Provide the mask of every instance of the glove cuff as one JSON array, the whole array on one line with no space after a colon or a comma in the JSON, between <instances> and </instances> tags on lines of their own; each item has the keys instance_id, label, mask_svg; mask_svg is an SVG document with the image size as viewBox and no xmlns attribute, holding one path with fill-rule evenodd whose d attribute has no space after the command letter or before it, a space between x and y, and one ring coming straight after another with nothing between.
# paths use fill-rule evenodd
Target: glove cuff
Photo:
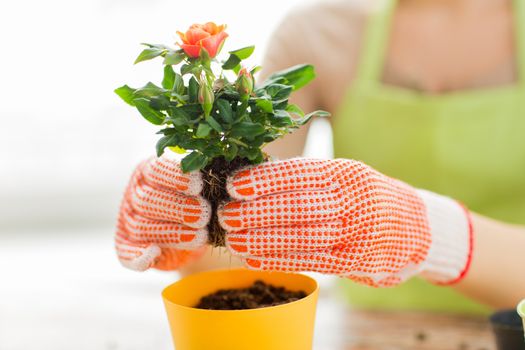
<instances>
[{"instance_id":1,"label":"glove cuff","mask_svg":"<svg viewBox=\"0 0 525 350\"><path fill-rule=\"evenodd\" d=\"M420 275L424 278L435 284L442 285L448 285L456 283L463 279L468 271L472 257L473 239L473 232L471 220L468 210L455 200L435 193L423 190L417 190L423 201L426 207L430 227L431 231L432 241L427 258L421 266L421 271Z\"/></svg>"}]
</instances>

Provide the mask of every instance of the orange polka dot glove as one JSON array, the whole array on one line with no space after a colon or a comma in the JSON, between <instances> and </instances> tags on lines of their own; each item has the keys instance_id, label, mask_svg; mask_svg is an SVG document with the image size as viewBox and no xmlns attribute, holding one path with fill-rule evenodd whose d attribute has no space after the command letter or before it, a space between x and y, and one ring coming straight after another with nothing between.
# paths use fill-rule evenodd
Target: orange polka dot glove
<instances>
[{"instance_id":1,"label":"orange polka dot glove","mask_svg":"<svg viewBox=\"0 0 525 350\"><path fill-rule=\"evenodd\" d=\"M267 270L298 271L314 271L347 277L358 282L373 286L394 286L418 273L436 284L454 283L465 275L470 261L472 242L472 234L468 212L454 200L429 192L415 189L405 183L388 177L360 162L345 159L319 160L298 158L289 160L271 162L241 170L227 180L228 193L236 200L219 207L219 221L228 232L226 239L229 250L243 259L249 268Z\"/></svg>"},{"instance_id":2,"label":"orange polka dot glove","mask_svg":"<svg viewBox=\"0 0 525 350\"><path fill-rule=\"evenodd\" d=\"M137 271L143 271L151 267L163 270L173 270L185 263L200 256L207 239L207 231L206 226L210 219L211 211L209 203L198 194L202 191L203 184L200 172L182 173L178 161L171 158L170 152L166 152L161 158L153 158L140 164L135 171L127 188L122 202L118 220L115 240L117 254L120 261L124 266Z\"/></svg>"}]
</instances>

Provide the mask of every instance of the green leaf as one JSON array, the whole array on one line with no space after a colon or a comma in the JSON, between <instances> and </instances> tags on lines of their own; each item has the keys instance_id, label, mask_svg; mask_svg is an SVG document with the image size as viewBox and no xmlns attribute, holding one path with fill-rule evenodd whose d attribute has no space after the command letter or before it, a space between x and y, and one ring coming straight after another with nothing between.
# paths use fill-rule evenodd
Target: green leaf
<instances>
[{"instance_id":1,"label":"green leaf","mask_svg":"<svg viewBox=\"0 0 525 350\"><path fill-rule=\"evenodd\" d=\"M201 150L205 148L209 143L209 141L204 139L194 138L186 138L188 139L184 139L179 142L179 146L186 149L195 150ZM185 136L190 136L186 134Z\"/></svg>"},{"instance_id":2,"label":"green leaf","mask_svg":"<svg viewBox=\"0 0 525 350\"><path fill-rule=\"evenodd\" d=\"M158 95L160 96L154 96L150 98L150 107L151 107L156 110L166 110L170 109L170 100L167 96L163 95Z\"/></svg>"},{"instance_id":3,"label":"green leaf","mask_svg":"<svg viewBox=\"0 0 525 350\"><path fill-rule=\"evenodd\" d=\"M140 97L146 97L148 98L153 96L157 96L163 94L167 92L167 90L160 87L150 82L149 81L146 85L140 88L135 90L134 95L135 98Z\"/></svg>"},{"instance_id":4,"label":"green leaf","mask_svg":"<svg viewBox=\"0 0 525 350\"><path fill-rule=\"evenodd\" d=\"M199 123L196 133L196 136L202 138L203 138L209 135L209 134L212 129L208 124L204 123Z\"/></svg>"},{"instance_id":5,"label":"green leaf","mask_svg":"<svg viewBox=\"0 0 525 350\"><path fill-rule=\"evenodd\" d=\"M237 144L231 142L225 150L224 155L227 161L231 161L232 160L237 156L238 152L238 148Z\"/></svg>"},{"instance_id":6,"label":"green leaf","mask_svg":"<svg viewBox=\"0 0 525 350\"><path fill-rule=\"evenodd\" d=\"M293 121L288 112L284 110L276 110L273 115L276 119L276 121L272 123L276 126L281 127L293 125Z\"/></svg>"},{"instance_id":7,"label":"green leaf","mask_svg":"<svg viewBox=\"0 0 525 350\"><path fill-rule=\"evenodd\" d=\"M216 143L212 144L208 144L206 148L203 151L202 149L202 153L210 158L215 158L219 156L223 156L224 154L222 147L221 147Z\"/></svg>"},{"instance_id":8,"label":"green leaf","mask_svg":"<svg viewBox=\"0 0 525 350\"><path fill-rule=\"evenodd\" d=\"M170 96L179 103L183 104L188 102L189 100L189 96L187 95L182 95L171 91Z\"/></svg>"},{"instance_id":9,"label":"green leaf","mask_svg":"<svg viewBox=\"0 0 525 350\"><path fill-rule=\"evenodd\" d=\"M173 90L176 94L180 95L184 95L185 91L185 88L183 79L181 75L177 73L175 73L174 78Z\"/></svg>"},{"instance_id":10,"label":"green leaf","mask_svg":"<svg viewBox=\"0 0 525 350\"><path fill-rule=\"evenodd\" d=\"M302 117L303 115L304 117L304 112L298 105L294 104L288 104L290 105L286 106L286 111L293 114L296 114Z\"/></svg>"},{"instance_id":11,"label":"green leaf","mask_svg":"<svg viewBox=\"0 0 525 350\"><path fill-rule=\"evenodd\" d=\"M180 63L184 59L185 55L182 51L170 51L165 55L163 63L165 65L176 65Z\"/></svg>"},{"instance_id":12,"label":"green leaf","mask_svg":"<svg viewBox=\"0 0 525 350\"><path fill-rule=\"evenodd\" d=\"M265 143L268 143L273 141L281 136L282 135L274 133L272 134L268 134L264 135L264 139L263 139Z\"/></svg>"},{"instance_id":13,"label":"green leaf","mask_svg":"<svg viewBox=\"0 0 525 350\"><path fill-rule=\"evenodd\" d=\"M208 157L201 153L196 151L194 151L182 159L181 163L181 167L183 171L185 173L197 170L199 170L205 167L208 161Z\"/></svg>"},{"instance_id":14,"label":"green leaf","mask_svg":"<svg viewBox=\"0 0 525 350\"><path fill-rule=\"evenodd\" d=\"M199 77L202 71L202 68L198 66L196 66L192 64L185 64L181 66L180 71L182 75L187 75L185 74L191 73Z\"/></svg>"},{"instance_id":15,"label":"green leaf","mask_svg":"<svg viewBox=\"0 0 525 350\"><path fill-rule=\"evenodd\" d=\"M197 116L203 113L202 107L199 103L196 103L192 104L187 104L177 107L178 109L182 111L187 115L188 119L192 116Z\"/></svg>"},{"instance_id":16,"label":"green leaf","mask_svg":"<svg viewBox=\"0 0 525 350\"><path fill-rule=\"evenodd\" d=\"M172 50L171 48L165 45L161 44L157 44L141 43L141 45L148 46L150 48L154 48L164 50Z\"/></svg>"},{"instance_id":17,"label":"green leaf","mask_svg":"<svg viewBox=\"0 0 525 350\"><path fill-rule=\"evenodd\" d=\"M164 114L161 112L152 108L148 99L144 98L134 98L133 102L138 110L144 118L153 124L157 125L161 125L164 121Z\"/></svg>"},{"instance_id":18,"label":"green leaf","mask_svg":"<svg viewBox=\"0 0 525 350\"><path fill-rule=\"evenodd\" d=\"M255 148L259 148L264 143L265 135L266 134L261 134L254 138L254 140L250 142L250 145Z\"/></svg>"},{"instance_id":19,"label":"green leaf","mask_svg":"<svg viewBox=\"0 0 525 350\"><path fill-rule=\"evenodd\" d=\"M251 160L253 164L259 164L264 162L264 156L260 148L255 158Z\"/></svg>"},{"instance_id":20,"label":"green leaf","mask_svg":"<svg viewBox=\"0 0 525 350\"><path fill-rule=\"evenodd\" d=\"M282 118L290 117L289 113L285 110L275 110L274 115L275 117Z\"/></svg>"},{"instance_id":21,"label":"green leaf","mask_svg":"<svg viewBox=\"0 0 525 350\"><path fill-rule=\"evenodd\" d=\"M217 99L216 103L220 117L227 123L230 124L233 122L233 114L231 106L229 101L222 99Z\"/></svg>"},{"instance_id":22,"label":"green leaf","mask_svg":"<svg viewBox=\"0 0 525 350\"><path fill-rule=\"evenodd\" d=\"M266 87L266 89L267 93L271 96L275 103L276 102L281 102L281 100L286 99L289 97L292 91L293 87L288 85L280 84L272 84Z\"/></svg>"},{"instance_id":23,"label":"green leaf","mask_svg":"<svg viewBox=\"0 0 525 350\"><path fill-rule=\"evenodd\" d=\"M127 85L124 85L120 87L114 90L114 91L123 101L132 106L134 106L133 100L134 98L135 89L131 88Z\"/></svg>"},{"instance_id":24,"label":"green leaf","mask_svg":"<svg viewBox=\"0 0 525 350\"><path fill-rule=\"evenodd\" d=\"M172 67L173 66L168 65L164 67L164 74L162 82L162 86L166 89L168 90L172 90L174 86L175 78L175 73Z\"/></svg>"},{"instance_id":25,"label":"green leaf","mask_svg":"<svg viewBox=\"0 0 525 350\"><path fill-rule=\"evenodd\" d=\"M325 111L320 110L316 110L316 111L309 113L305 115L301 118L295 121L300 125L303 125L307 123L311 118L315 116L318 117L327 117L331 116L331 114Z\"/></svg>"},{"instance_id":26,"label":"green leaf","mask_svg":"<svg viewBox=\"0 0 525 350\"><path fill-rule=\"evenodd\" d=\"M245 143L237 139L231 137L230 136L229 141L240 146L247 148L250 146Z\"/></svg>"},{"instance_id":27,"label":"green leaf","mask_svg":"<svg viewBox=\"0 0 525 350\"><path fill-rule=\"evenodd\" d=\"M267 113L273 113L273 105L271 101L269 100L263 99L260 99L256 100L256 105L263 111Z\"/></svg>"},{"instance_id":28,"label":"green leaf","mask_svg":"<svg viewBox=\"0 0 525 350\"><path fill-rule=\"evenodd\" d=\"M156 152L158 157L159 157L163 154L164 150L166 147L175 145L177 142L177 135L168 135L161 138L160 138L156 144Z\"/></svg>"},{"instance_id":29,"label":"green leaf","mask_svg":"<svg viewBox=\"0 0 525 350\"><path fill-rule=\"evenodd\" d=\"M136 59L134 63L135 64L136 64L143 61L150 60L161 55L167 51L166 49L162 49L154 47L150 47L143 50Z\"/></svg>"},{"instance_id":30,"label":"green leaf","mask_svg":"<svg viewBox=\"0 0 525 350\"><path fill-rule=\"evenodd\" d=\"M254 67L250 70L250 74L253 76L263 68L260 66L256 66Z\"/></svg>"},{"instance_id":31,"label":"green leaf","mask_svg":"<svg viewBox=\"0 0 525 350\"><path fill-rule=\"evenodd\" d=\"M281 71L275 73L270 76L267 81L272 83L272 80L276 80L280 78L285 78L288 85L292 85L294 91L306 85L310 82L315 78L315 73L313 65L301 64L303 65L297 65Z\"/></svg>"},{"instance_id":32,"label":"green leaf","mask_svg":"<svg viewBox=\"0 0 525 350\"><path fill-rule=\"evenodd\" d=\"M286 110L286 109L288 105L288 99L284 99L284 100L273 101L273 104L274 110L281 109Z\"/></svg>"},{"instance_id":33,"label":"green leaf","mask_svg":"<svg viewBox=\"0 0 525 350\"><path fill-rule=\"evenodd\" d=\"M249 58L252 54L254 52L255 46L250 46L228 52L232 55L234 55L237 57L241 60L243 60Z\"/></svg>"},{"instance_id":34,"label":"green leaf","mask_svg":"<svg viewBox=\"0 0 525 350\"><path fill-rule=\"evenodd\" d=\"M317 110L308 114L312 114L317 117L330 117L331 115L332 114L326 111L321 110Z\"/></svg>"},{"instance_id":35,"label":"green leaf","mask_svg":"<svg viewBox=\"0 0 525 350\"><path fill-rule=\"evenodd\" d=\"M210 65L210 57L208 51L203 47L202 46L199 52L199 59L202 63L205 66L209 67Z\"/></svg>"},{"instance_id":36,"label":"green leaf","mask_svg":"<svg viewBox=\"0 0 525 350\"><path fill-rule=\"evenodd\" d=\"M167 128L162 129L155 133L157 134L161 134L166 136L167 135L172 135L176 133L177 131L176 129L171 127L167 127Z\"/></svg>"},{"instance_id":37,"label":"green leaf","mask_svg":"<svg viewBox=\"0 0 525 350\"><path fill-rule=\"evenodd\" d=\"M241 98L240 97L239 93L230 86L226 86L230 89L226 89L222 90L220 96L223 97L228 100L233 101L237 101Z\"/></svg>"},{"instance_id":38,"label":"green leaf","mask_svg":"<svg viewBox=\"0 0 525 350\"><path fill-rule=\"evenodd\" d=\"M174 125L179 126L186 125L189 127L193 127L193 125L197 123L202 118L198 115L202 115L202 108L197 105L188 105L184 105L176 107L172 106L169 110L169 116L168 120L173 122ZM191 119L193 115L194 119Z\"/></svg>"},{"instance_id":39,"label":"green leaf","mask_svg":"<svg viewBox=\"0 0 525 350\"><path fill-rule=\"evenodd\" d=\"M234 137L238 136L247 138L248 139L252 139L256 136L264 133L265 129L263 125L251 122L245 121L234 125L231 130L230 135Z\"/></svg>"},{"instance_id":40,"label":"green leaf","mask_svg":"<svg viewBox=\"0 0 525 350\"><path fill-rule=\"evenodd\" d=\"M234 67L232 69L234 73L238 75L241 68L242 67L240 63L238 64Z\"/></svg>"},{"instance_id":41,"label":"green leaf","mask_svg":"<svg viewBox=\"0 0 525 350\"><path fill-rule=\"evenodd\" d=\"M180 67L180 71L182 75L184 75L191 71L192 67L190 64L184 64Z\"/></svg>"},{"instance_id":42,"label":"green leaf","mask_svg":"<svg viewBox=\"0 0 525 350\"><path fill-rule=\"evenodd\" d=\"M240 64L241 60L240 58L235 55L231 54L227 60L222 66L223 69L227 70L231 70L233 69Z\"/></svg>"},{"instance_id":43,"label":"green leaf","mask_svg":"<svg viewBox=\"0 0 525 350\"><path fill-rule=\"evenodd\" d=\"M169 111L171 116L167 119L169 120L174 124L172 125L180 126L189 124L190 117L182 107L172 107Z\"/></svg>"},{"instance_id":44,"label":"green leaf","mask_svg":"<svg viewBox=\"0 0 525 350\"><path fill-rule=\"evenodd\" d=\"M190 101L194 103L198 102L198 95L199 85L195 77L191 77L191 78L189 81L188 92Z\"/></svg>"},{"instance_id":45,"label":"green leaf","mask_svg":"<svg viewBox=\"0 0 525 350\"><path fill-rule=\"evenodd\" d=\"M262 158L262 154L260 149L256 147L252 147L252 148L247 149L245 153L246 153L247 158L252 161L253 161L259 158Z\"/></svg>"},{"instance_id":46,"label":"green leaf","mask_svg":"<svg viewBox=\"0 0 525 350\"><path fill-rule=\"evenodd\" d=\"M223 130L221 126L214 118L210 116L206 116L205 119L208 124L216 131L218 132L222 132Z\"/></svg>"},{"instance_id":47,"label":"green leaf","mask_svg":"<svg viewBox=\"0 0 525 350\"><path fill-rule=\"evenodd\" d=\"M178 154L185 154L186 152L186 150L178 146L169 146L168 148L172 151Z\"/></svg>"}]
</instances>

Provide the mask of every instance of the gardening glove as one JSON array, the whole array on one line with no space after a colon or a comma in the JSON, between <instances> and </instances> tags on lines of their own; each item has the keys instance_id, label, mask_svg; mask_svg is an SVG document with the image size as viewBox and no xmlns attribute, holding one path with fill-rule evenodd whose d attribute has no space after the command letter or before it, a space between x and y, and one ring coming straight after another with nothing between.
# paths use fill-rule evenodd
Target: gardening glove
<instances>
[{"instance_id":1,"label":"gardening glove","mask_svg":"<svg viewBox=\"0 0 525 350\"><path fill-rule=\"evenodd\" d=\"M126 190L121 206L117 225L115 241L117 254L122 265L133 270L144 271L151 267L163 270L172 270L202 254L207 238L207 231L206 226L210 219L211 211L209 203L198 194L202 191L203 184L200 172L183 173L177 161L170 153L166 152L161 158L152 158L140 164L134 172Z\"/></svg>"},{"instance_id":2,"label":"gardening glove","mask_svg":"<svg viewBox=\"0 0 525 350\"><path fill-rule=\"evenodd\" d=\"M233 174L227 181L228 192L234 200L218 208L219 221L227 232L226 243L232 254L240 256L249 268L265 270L298 271L314 271L347 277L358 282L377 287L394 286L419 273L435 284L448 284L460 280L468 270L472 246L472 231L468 212L456 201L427 191L417 190L402 182L388 177L360 162L346 159L322 160L296 158L288 160L267 163L243 169Z\"/></svg>"}]
</instances>

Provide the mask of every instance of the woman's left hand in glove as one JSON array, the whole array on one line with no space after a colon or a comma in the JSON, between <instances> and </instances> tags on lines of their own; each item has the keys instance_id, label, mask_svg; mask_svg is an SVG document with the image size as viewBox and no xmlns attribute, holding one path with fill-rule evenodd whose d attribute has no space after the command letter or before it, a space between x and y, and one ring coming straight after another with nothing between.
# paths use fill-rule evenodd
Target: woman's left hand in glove
<instances>
[{"instance_id":1,"label":"woman's left hand in glove","mask_svg":"<svg viewBox=\"0 0 525 350\"><path fill-rule=\"evenodd\" d=\"M227 186L229 194L235 200L222 206L218 212L220 224L227 230L226 241L231 253L241 257L249 268L267 270L296 271L314 271L347 277L358 282L374 286L394 286L411 277L418 274L437 284L449 284L458 281L466 274L472 255L472 232L468 212L458 202L431 192L416 189L398 180L390 178L360 162L346 159L324 160L297 158L283 161L270 162L240 170L228 179Z\"/></svg>"}]
</instances>

